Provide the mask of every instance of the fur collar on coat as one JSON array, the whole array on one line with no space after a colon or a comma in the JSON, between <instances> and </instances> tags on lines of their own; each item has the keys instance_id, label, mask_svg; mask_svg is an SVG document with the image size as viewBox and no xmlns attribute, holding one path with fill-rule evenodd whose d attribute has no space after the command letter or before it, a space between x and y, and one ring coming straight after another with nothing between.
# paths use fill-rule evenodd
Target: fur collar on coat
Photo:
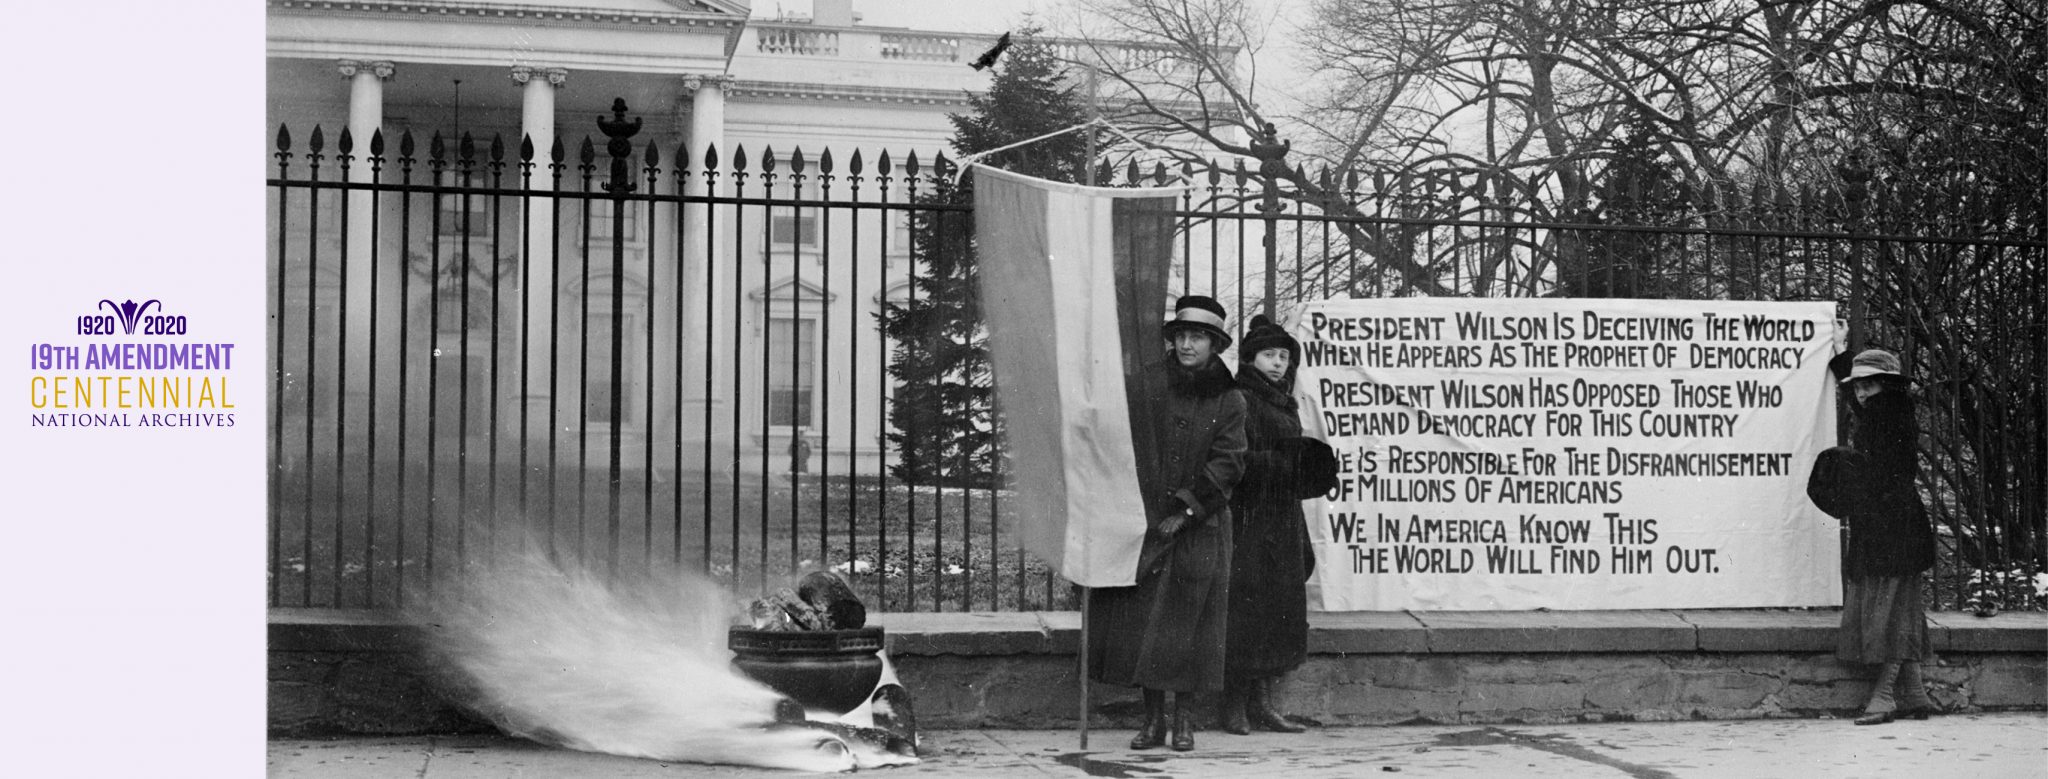
<instances>
[{"instance_id":1,"label":"fur collar on coat","mask_svg":"<svg viewBox=\"0 0 2048 779\"><path fill-rule=\"evenodd\" d=\"M1206 364L1192 370L1182 368L1178 362L1169 358L1165 366L1169 388L1177 395L1204 399L1216 397L1232 390L1236 384L1233 376L1220 358L1212 356Z\"/></svg>"},{"instance_id":2,"label":"fur collar on coat","mask_svg":"<svg viewBox=\"0 0 2048 779\"><path fill-rule=\"evenodd\" d=\"M1298 403L1290 390L1294 373L1291 366L1283 378L1284 384L1277 384L1269 380L1255 368L1248 364L1241 364L1236 379L1238 386L1243 389L1248 396L1290 412L1295 411Z\"/></svg>"}]
</instances>

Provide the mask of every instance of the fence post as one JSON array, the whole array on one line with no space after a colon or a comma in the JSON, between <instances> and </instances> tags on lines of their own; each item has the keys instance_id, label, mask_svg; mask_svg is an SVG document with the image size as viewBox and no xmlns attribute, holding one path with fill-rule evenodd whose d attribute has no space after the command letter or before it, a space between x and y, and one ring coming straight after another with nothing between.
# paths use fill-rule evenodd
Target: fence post
<instances>
[{"instance_id":1,"label":"fence post","mask_svg":"<svg viewBox=\"0 0 2048 779\"><path fill-rule=\"evenodd\" d=\"M642 118L624 119L628 109L622 98L615 98L611 107L613 118L598 117L598 127L608 138L607 151L611 158L609 181L602 186L610 195L612 274L612 318L610 343L608 475L609 504L608 529L608 572L615 574L617 569L621 511L622 462L621 439L623 391L623 311L624 271L623 267L625 210L630 202L625 198L636 188L628 161L633 149L631 139L641 128Z\"/></svg>"},{"instance_id":2,"label":"fence post","mask_svg":"<svg viewBox=\"0 0 2048 779\"><path fill-rule=\"evenodd\" d=\"M1277 287L1277 229L1279 205L1279 180L1289 172L1284 159L1291 145L1290 141L1279 141L1273 124L1267 121L1249 146L1252 155L1259 160L1263 189L1262 202L1255 207L1263 214L1264 287L1262 312L1269 319L1275 318Z\"/></svg>"},{"instance_id":3,"label":"fence post","mask_svg":"<svg viewBox=\"0 0 2048 779\"><path fill-rule=\"evenodd\" d=\"M1844 230L1853 236L1863 223L1869 182L1873 175L1859 155L1853 155L1838 167L1838 173L1843 181L1846 219ZM1851 279L1849 315L1849 345L1851 353L1862 350L1865 341L1865 280L1862 241L1851 237L1848 242Z\"/></svg>"}]
</instances>

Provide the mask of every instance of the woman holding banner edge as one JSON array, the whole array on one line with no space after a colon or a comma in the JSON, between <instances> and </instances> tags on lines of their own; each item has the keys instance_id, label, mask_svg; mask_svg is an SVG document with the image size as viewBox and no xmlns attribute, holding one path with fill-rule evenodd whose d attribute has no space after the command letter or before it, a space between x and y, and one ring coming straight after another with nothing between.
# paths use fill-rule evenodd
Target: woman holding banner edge
<instances>
[{"instance_id":1,"label":"woman holding banner edge","mask_svg":"<svg viewBox=\"0 0 2048 779\"><path fill-rule=\"evenodd\" d=\"M1836 653L1841 660L1878 666L1876 681L1857 725L1883 724L1902 716L1923 719L1937 710L1925 691L1919 662L1928 655L1927 627L1920 591L1924 572L1935 563L1934 541L1925 506L1916 489L1918 426L1898 357L1884 350L1868 349L1845 361L1838 357L1830 366L1855 403L1853 448L1863 462L1856 497L1843 519L1850 533L1845 556L1844 606Z\"/></svg>"},{"instance_id":2,"label":"woman holding banner edge","mask_svg":"<svg viewBox=\"0 0 2048 779\"><path fill-rule=\"evenodd\" d=\"M1217 354L1232 342L1224 328L1223 306L1206 296L1183 296L1176 304L1176 316L1161 327L1168 346L1168 360L1133 378L1150 398L1156 442L1140 472L1151 471L1145 498L1147 528L1134 587L1097 588L1089 617L1091 678L1101 682L1142 688L1145 719L1130 748L1151 749L1167 743L1166 692L1174 692L1170 746L1180 752L1194 746L1189 694L1223 689L1232 532L1231 493L1240 478L1245 447L1245 406L1230 372Z\"/></svg>"}]
</instances>

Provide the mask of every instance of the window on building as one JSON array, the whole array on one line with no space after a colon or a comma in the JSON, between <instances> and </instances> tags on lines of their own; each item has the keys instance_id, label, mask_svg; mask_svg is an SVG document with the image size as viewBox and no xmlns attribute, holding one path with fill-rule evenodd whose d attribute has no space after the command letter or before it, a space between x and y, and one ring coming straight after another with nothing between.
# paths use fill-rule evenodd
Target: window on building
<instances>
[{"instance_id":1,"label":"window on building","mask_svg":"<svg viewBox=\"0 0 2048 779\"><path fill-rule=\"evenodd\" d=\"M585 315L588 328L588 373L582 377L583 397L583 418L594 427L610 424L612 417L612 340L615 324L622 329L624 336L620 350L621 384L619 388L621 403L619 415L622 428L636 423L635 411L638 394L632 389L639 373L638 358L641 347L636 347L634 334L642 331L642 327L636 327L637 316L631 309L619 315L616 320L609 306L589 310Z\"/></svg>"},{"instance_id":2,"label":"window on building","mask_svg":"<svg viewBox=\"0 0 2048 779\"><path fill-rule=\"evenodd\" d=\"M451 288L443 287L437 294L438 299L433 305L433 313L437 318L437 328L440 332L442 340L459 339L465 330L470 331L473 339L477 333L487 338L492 326L490 290L486 287L469 286L466 300L462 286Z\"/></svg>"},{"instance_id":3,"label":"window on building","mask_svg":"<svg viewBox=\"0 0 2048 779\"><path fill-rule=\"evenodd\" d=\"M800 216L792 213L775 215L770 218L770 240L777 245L787 245L794 244L806 247L814 247L818 245L818 220L816 209L808 209Z\"/></svg>"},{"instance_id":4,"label":"window on building","mask_svg":"<svg viewBox=\"0 0 2048 779\"><path fill-rule=\"evenodd\" d=\"M815 371L817 320L813 318L778 317L770 320L768 330L768 379L767 408L768 424L778 426L809 427L813 425L813 405L816 378Z\"/></svg>"},{"instance_id":5,"label":"window on building","mask_svg":"<svg viewBox=\"0 0 2048 779\"><path fill-rule=\"evenodd\" d=\"M888 248L891 253L898 254L908 254L912 248L911 234L912 220L912 212L905 210L901 211L890 210L886 212L890 227Z\"/></svg>"},{"instance_id":6,"label":"window on building","mask_svg":"<svg viewBox=\"0 0 2048 779\"><path fill-rule=\"evenodd\" d=\"M458 193L438 196L439 221L438 230L443 238L459 238L466 235L473 239L488 239L491 235L491 196L465 195Z\"/></svg>"},{"instance_id":7,"label":"window on building","mask_svg":"<svg viewBox=\"0 0 2048 779\"><path fill-rule=\"evenodd\" d=\"M589 204L589 218L585 221L589 239L602 242L609 241L613 238L615 205L622 206L615 211L627 243L634 243L644 239L640 225L640 213L645 204L630 201L619 204L607 199L592 199Z\"/></svg>"},{"instance_id":8,"label":"window on building","mask_svg":"<svg viewBox=\"0 0 2048 779\"><path fill-rule=\"evenodd\" d=\"M816 206L772 206L769 210L769 238L772 243L779 246L795 245L810 248L819 246L820 208ZM787 179L773 187L773 196L777 198L793 198L804 201L815 201L822 197L816 176L808 176L799 184Z\"/></svg>"},{"instance_id":9,"label":"window on building","mask_svg":"<svg viewBox=\"0 0 2048 779\"><path fill-rule=\"evenodd\" d=\"M429 370L415 375L416 390L429 395L438 427L435 438L446 443L463 434L475 435L488 430L488 420L494 399L490 366L493 330L488 287L470 285L466 302L462 285L444 284L433 297L416 301L411 321L417 326L433 321L434 333L421 335L418 345L431 346Z\"/></svg>"}]
</instances>

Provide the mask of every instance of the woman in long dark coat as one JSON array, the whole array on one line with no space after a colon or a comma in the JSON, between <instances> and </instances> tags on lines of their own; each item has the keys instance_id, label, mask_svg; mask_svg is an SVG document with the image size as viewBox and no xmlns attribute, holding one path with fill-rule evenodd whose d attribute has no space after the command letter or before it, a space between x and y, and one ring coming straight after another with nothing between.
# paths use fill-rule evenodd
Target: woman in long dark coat
<instances>
[{"instance_id":1,"label":"woman in long dark coat","mask_svg":"<svg viewBox=\"0 0 2048 779\"><path fill-rule=\"evenodd\" d=\"M1135 586L1097 589L1089 615L1091 676L1101 682L1143 688L1145 721L1130 747L1143 750L1163 745L1167 732L1165 692L1173 691L1172 748L1183 751L1194 748L1189 693L1222 689L1231 542L1230 492L1239 479L1244 448L1244 405L1218 352L1229 344L1221 306L1208 297L1188 296L1178 301L1176 316L1161 328L1171 345L1171 358L1137 378L1153 409L1148 425L1157 439L1148 463L1140 463L1147 523Z\"/></svg>"},{"instance_id":2,"label":"woman in long dark coat","mask_svg":"<svg viewBox=\"0 0 2048 779\"><path fill-rule=\"evenodd\" d=\"M1877 679L1858 725L1882 724L1903 715L1923 719L1936 709L1924 690L1919 664L1928 654L1927 629L1921 597L1922 575L1935 561L1934 541L1925 507L1916 488L1918 427L1897 356L1874 348L1855 355L1842 381L1853 394L1856 406L1853 448L1862 454L1865 465L1860 482L1864 494L1847 513L1849 536L1845 558L1844 606L1836 654L1844 661L1876 665Z\"/></svg>"},{"instance_id":3,"label":"woman in long dark coat","mask_svg":"<svg viewBox=\"0 0 2048 779\"><path fill-rule=\"evenodd\" d=\"M1226 657L1226 677L1221 716L1224 731L1247 735L1253 725L1277 732L1303 731L1272 706L1272 685L1281 676L1299 667L1306 659L1306 582L1315 565L1300 500L1329 490L1335 479L1335 462L1326 444L1303 436L1295 398L1291 394L1300 352L1299 342L1261 315L1254 317L1239 346L1238 392L1246 399L1246 451L1244 475L1232 497L1233 541Z\"/></svg>"}]
</instances>

